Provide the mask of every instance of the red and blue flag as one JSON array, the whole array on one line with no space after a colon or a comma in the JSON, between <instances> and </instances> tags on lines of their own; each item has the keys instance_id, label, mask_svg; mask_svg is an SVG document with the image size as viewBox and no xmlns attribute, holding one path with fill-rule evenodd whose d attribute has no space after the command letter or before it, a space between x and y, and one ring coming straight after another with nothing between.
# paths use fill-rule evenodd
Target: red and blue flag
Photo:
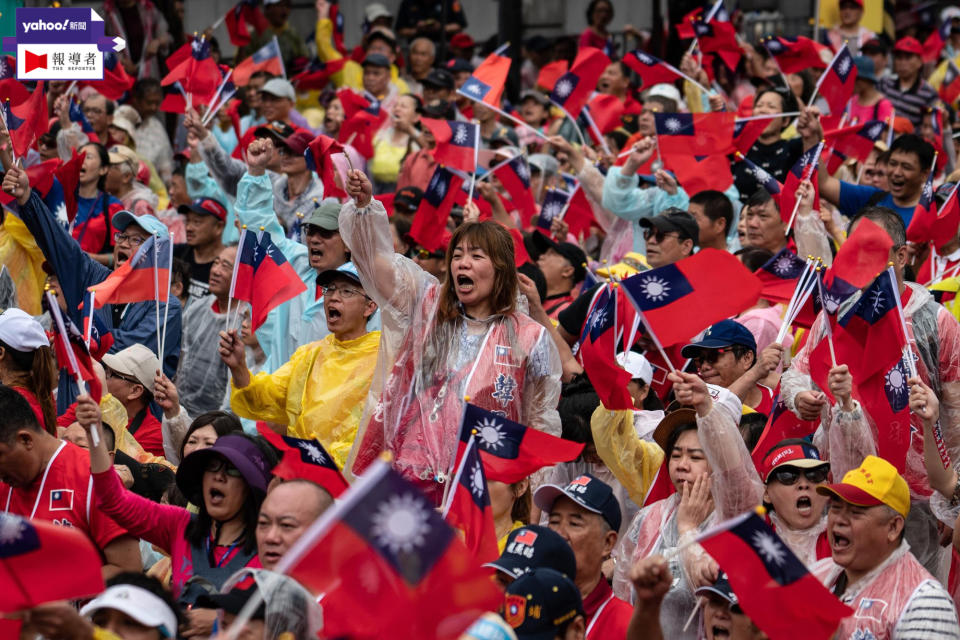
<instances>
[{"instance_id":1,"label":"red and blue flag","mask_svg":"<svg viewBox=\"0 0 960 640\"><path fill-rule=\"evenodd\" d=\"M530 173L528 165L524 156L520 154L494 168L493 173L509 195L513 204L520 213L524 227L528 226L530 221L537 213L536 203L530 188Z\"/></svg>"},{"instance_id":2,"label":"red and blue flag","mask_svg":"<svg viewBox=\"0 0 960 640\"><path fill-rule=\"evenodd\" d=\"M736 159L743 163L747 172L753 176L759 186L763 187L771 196L779 208L781 202L782 186L774 176L761 167L757 165L739 151L736 155Z\"/></svg>"},{"instance_id":3,"label":"red and blue flag","mask_svg":"<svg viewBox=\"0 0 960 640\"><path fill-rule=\"evenodd\" d=\"M453 489L448 503L444 511L444 518L450 525L463 531L465 544L479 562L484 563L493 561L500 556L494 521L489 490L483 464L474 438L467 445L453 480Z\"/></svg>"},{"instance_id":4,"label":"red and blue flag","mask_svg":"<svg viewBox=\"0 0 960 640\"><path fill-rule=\"evenodd\" d=\"M960 95L960 71L953 60L947 60L947 67L943 79L939 88L939 95L944 102L949 105L954 105Z\"/></svg>"},{"instance_id":5,"label":"red and blue flag","mask_svg":"<svg viewBox=\"0 0 960 640\"><path fill-rule=\"evenodd\" d=\"M431 252L446 250L445 236L447 221L451 210L459 196L460 188L464 181L462 176L438 164L429 182L420 205L414 216L409 234L418 245Z\"/></svg>"},{"instance_id":6,"label":"red and blue flag","mask_svg":"<svg viewBox=\"0 0 960 640\"><path fill-rule=\"evenodd\" d=\"M243 238L238 249L238 257L231 287L230 297L251 303L251 326L253 331L262 326L271 310L305 291L307 287L273 241L269 233L262 230L255 234L244 228ZM256 239L256 246L252 244L251 237Z\"/></svg>"},{"instance_id":7,"label":"red and blue flag","mask_svg":"<svg viewBox=\"0 0 960 640\"><path fill-rule=\"evenodd\" d=\"M316 172L323 185L323 192L325 197L345 197L346 195L342 188L338 187L335 180L336 170L331 156L340 153L344 153L344 148L340 143L327 136L320 134L311 141L304 153L308 169Z\"/></svg>"},{"instance_id":8,"label":"red and blue flag","mask_svg":"<svg viewBox=\"0 0 960 640\"><path fill-rule=\"evenodd\" d=\"M641 50L633 50L623 57L622 62L640 76L644 90L656 84L664 83L671 84L683 75L678 69L666 62Z\"/></svg>"},{"instance_id":9,"label":"red and blue flag","mask_svg":"<svg viewBox=\"0 0 960 640\"><path fill-rule=\"evenodd\" d=\"M499 110L503 91L506 86L512 59L501 55L506 47L502 47L490 55L475 69L471 75L457 91L457 93L478 102L482 102Z\"/></svg>"},{"instance_id":10,"label":"red and blue flag","mask_svg":"<svg viewBox=\"0 0 960 640\"><path fill-rule=\"evenodd\" d=\"M586 320L578 351L578 356L591 383L597 392L604 407L609 410L631 410L635 408L631 396L627 390L627 386L632 376L616 362L618 334L624 327L617 327L618 313L618 303L627 305L626 301L618 301L616 290L606 285L595 298L591 311Z\"/></svg>"},{"instance_id":11,"label":"red and blue flag","mask_svg":"<svg viewBox=\"0 0 960 640\"><path fill-rule=\"evenodd\" d=\"M821 143L802 153L785 177L778 204L779 204L781 219L788 224L797 202L796 193L802 181L809 180L812 184L814 191L812 210L816 211L820 209L818 178L818 163L824 145Z\"/></svg>"},{"instance_id":12,"label":"red and blue flag","mask_svg":"<svg viewBox=\"0 0 960 640\"><path fill-rule=\"evenodd\" d=\"M930 171L922 189L920 198L915 208L906 231L908 241L917 244L925 244L931 240L934 223L937 217L937 208L933 183L934 179L934 172Z\"/></svg>"},{"instance_id":13,"label":"red and blue flag","mask_svg":"<svg viewBox=\"0 0 960 640\"><path fill-rule=\"evenodd\" d=\"M192 40L189 44L190 55L186 57L167 74L161 82L162 87L179 82L186 95L194 94L197 104L208 101L214 95L222 80L222 74L211 53L211 43L206 38L200 37Z\"/></svg>"},{"instance_id":14,"label":"red and blue flag","mask_svg":"<svg viewBox=\"0 0 960 640\"><path fill-rule=\"evenodd\" d=\"M559 189L547 189L537 220L536 230L550 237L552 236L551 227L552 221L556 218L562 219L569 202L571 194L569 192Z\"/></svg>"},{"instance_id":15,"label":"red and blue flag","mask_svg":"<svg viewBox=\"0 0 960 640\"><path fill-rule=\"evenodd\" d=\"M581 47L570 69L558 79L549 96L551 101L565 111L571 118L576 119L596 87L599 79L610 62L610 58L599 49L592 47Z\"/></svg>"},{"instance_id":16,"label":"red and blue flag","mask_svg":"<svg viewBox=\"0 0 960 640\"><path fill-rule=\"evenodd\" d=\"M774 303L788 303L793 296L802 274L806 268L807 262L789 249L785 247L759 268L755 273L762 284L760 297Z\"/></svg>"},{"instance_id":17,"label":"red and blue flag","mask_svg":"<svg viewBox=\"0 0 960 640\"><path fill-rule=\"evenodd\" d=\"M451 121L426 118L421 118L420 122L431 132L437 145L431 152L437 162L470 173L476 171L476 152L479 147L479 124L470 123L458 120Z\"/></svg>"},{"instance_id":18,"label":"red and blue flag","mask_svg":"<svg viewBox=\"0 0 960 640\"><path fill-rule=\"evenodd\" d=\"M250 31L251 27L255 36L264 32L269 28L269 24L258 6L258 0L240 0L233 8L228 11L225 17L225 24L231 44L237 47L243 47L249 45L252 40Z\"/></svg>"},{"instance_id":19,"label":"red and blue flag","mask_svg":"<svg viewBox=\"0 0 960 640\"><path fill-rule=\"evenodd\" d=\"M318 59L314 58L305 69L291 78L291 83L301 91L320 90L327 86L333 74L342 70L349 58L342 58L325 62Z\"/></svg>"},{"instance_id":20,"label":"red and blue flag","mask_svg":"<svg viewBox=\"0 0 960 640\"><path fill-rule=\"evenodd\" d=\"M167 303L169 296L169 275L172 259L172 245L169 237L149 236L134 255L98 284L88 287L88 291L95 291L95 306L98 310L107 304L160 300Z\"/></svg>"},{"instance_id":21,"label":"red and blue flag","mask_svg":"<svg viewBox=\"0 0 960 640\"><path fill-rule=\"evenodd\" d=\"M735 119L733 134L733 144L735 149L745 156L748 153L759 137L770 123L770 119L756 118L749 118Z\"/></svg>"},{"instance_id":22,"label":"red and blue flag","mask_svg":"<svg viewBox=\"0 0 960 640\"><path fill-rule=\"evenodd\" d=\"M818 107L822 114L838 118L844 111L848 101L853 93L857 72L852 56L845 43L836 54L826 70L821 76L816 87L814 105Z\"/></svg>"},{"instance_id":23,"label":"red and blue flag","mask_svg":"<svg viewBox=\"0 0 960 640\"><path fill-rule=\"evenodd\" d=\"M757 470L762 473L764 459L769 451L778 443L786 439L799 439L808 437L815 432L819 424L819 419L815 421L804 421L787 408L778 384L775 395L773 410L768 417L765 427L751 453L751 457Z\"/></svg>"},{"instance_id":24,"label":"red and blue flag","mask_svg":"<svg viewBox=\"0 0 960 640\"><path fill-rule=\"evenodd\" d=\"M781 71L785 74L798 73L805 69L817 68L822 69L827 66L819 54L821 50L828 48L804 36L791 37L787 36L770 36L761 41L766 50L774 57Z\"/></svg>"},{"instance_id":25,"label":"red and blue flag","mask_svg":"<svg viewBox=\"0 0 960 640\"><path fill-rule=\"evenodd\" d=\"M361 95L350 89L341 89L337 93L344 110L344 120L339 132L337 140L343 144L352 146L364 157L368 159L373 158L373 139L378 130L386 123L388 116L386 110L381 108L381 104L375 97L368 93Z\"/></svg>"},{"instance_id":26,"label":"red and blue flag","mask_svg":"<svg viewBox=\"0 0 960 640\"><path fill-rule=\"evenodd\" d=\"M653 113L658 137L658 147L663 156L676 155L701 156L714 155L723 156L733 151L734 114L725 112L712 112L708 113Z\"/></svg>"},{"instance_id":27,"label":"red and blue flag","mask_svg":"<svg viewBox=\"0 0 960 640\"><path fill-rule=\"evenodd\" d=\"M840 129L824 132L824 139L830 146L831 152L827 160L827 170L832 176L847 158L856 158L858 162L864 162L872 151L876 142L881 139L886 130L886 125L883 121L875 120L870 120L863 123Z\"/></svg>"},{"instance_id":28,"label":"red and blue flag","mask_svg":"<svg viewBox=\"0 0 960 640\"><path fill-rule=\"evenodd\" d=\"M40 81L24 102L13 105L8 98L4 103L4 112L14 151L18 157L24 157L30 148L39 137L47 132L49 127L46 98L43 81Z\"/></svg>"},{"instance_id":29,"label":"red and blue flag","mask_svg":"<svg viewBox=\"0 0 960 640\"><path fill-rule=\"evenodd\" d=\"M319 485L328 491L336 499L347 490L349 486L336 463L317 439L304 439L278 434L263 423L257 423L257 431L282 453L281 461L272 469L272 474L285 480L306 479Z\"/></svg>"},{"instance_id":30,"label":"red and blue flag","mask_svg":"<svg viewBox=\"0 0 960 640\"><path fill-rule=\"evenodd\" d=\"M286 77L283 65L282 55L276 36L250 56L236 65L233 76L235 83L239 86L247 86L252 74L258 71L266 71L276 76Z\"/></svg>"}]
</instances>

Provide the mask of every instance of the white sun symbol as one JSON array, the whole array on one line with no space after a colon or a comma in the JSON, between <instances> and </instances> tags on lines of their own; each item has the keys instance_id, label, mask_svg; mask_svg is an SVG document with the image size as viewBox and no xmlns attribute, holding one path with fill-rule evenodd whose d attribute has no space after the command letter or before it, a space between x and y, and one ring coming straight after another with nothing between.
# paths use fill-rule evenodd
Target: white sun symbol
<instances>
[{"instance_id":1,"label":"white sun symbol","mask_svg":"<svg viewBox=\"0 0 960 640\"><path fill-rule=\"evenodd\" d=\"M752 538L752 542L766 562L778 565L782 565L786 561L787 553L782 544L770 534L763 531L756 531Z\"/></svg>"},{"instance_id":2,"label":"white sun symbol","mask_svg":"<svg viewBox=\"0 0 960 640\"><path fill-rule=\"evenodd\" d=\"M868 132L868 136L874 139L878 139L883 129L883 125L878 123L874 125L870 128Z\"/></svg>"},{"instance_id":3,"label":"white sun symbol","mask_svg":"<svg viewBox=\"0 0 960 640\"><path fill-rule=\"evenodd\" d=\"M902 370L899 365L891 369L885 376L885 383L888 393L892 393L895 397L905 392L905 378Z\"/></svg>"},{"instance_id":4,"label":"white sun symbol","mask_svg":"<svg viewBox=\"0 0 960 640\"><path fill-rule=\"evenodd\" d=\"M661 301L669 296L670 288L669 283L656 275L645 278L641 284L641 288L644 296L650 300L657 302Z\"/></svg>"},{"instance_id":5,"label":"white sun symbol","mask_svg":"<svg viewBox=\"0 0 960 640\"><path fill-rule=\"evenodd\" d=\"M477 82L472 82L469 86L467 90L471 93L478 95L482 93L482 88Z\"/></svg>"},{"instance_id":6,"label":"white sun symbol","mask_svg":"<svg viewBox=\"0 0 960 640\"><path fill-rule=\"evenodd\" d=\"M521 160L516 166L515 170L518 176L525 182L529 182L529 171L525 163Z\"/></svg>"},{"instance_id":7,"label":"white sun symbol","mask_svg":"<svg viewBox=\"0 0 960 640\"><path fill-rule=\"evenodd\" d=\"M557 216L562 208L563 207L555 201L546 204L543 208L541 214L545 219L551 220Z\"/></svg>"},{"instance_id":8,"label":"white sun symbol","mask_svg":"<svg viewBox=\"0 0 960 640\"><path fill-rule=\"evenodd\" d=\"M411 552L417 547L423 546L430 529L428 522L429 515L422 503L411 493L392 496L378 507L377 513L372 517L372 532L380 545L389 549L392 553Z\"/></svg>"},{"instance_id":9,"label":"white sun symbol","mask_svg":"<svg viewBox=\"0 0 960 640\"><path fill-rule=\"evenodd\" d=\"M776 40L770 40L767 44L768 51L773 54L778 54L783 52L783 46L781 42Z\"/></svg>"},{"instance_id":10,"label":"white sun symbol","mask_svg":"<svg viewBox=\"0 0 960 640\"><path fill-rule=\"evenodd\" d=\"M319 447L318 447L312 443L306 443L301 446L310 459L319 464L325 463L325 457Z\"/></svg>"},{"instance_id":11,"label":"white sun symbol","mask_svg":"<svg viewBox=\"0 0 960 640\"><path fill-rule=\"evenodd\" d=\"M4 513L0 513L0 544L11 544L16 542L20 539L25 528L25 522L18 518Z\"/></svg>"},{"instance_id":12,"label":"white sun symbol","mask_svg":"<svg viewBox=\"0 0 960 640\"><path fill-rule=\"evenodd\" d=\"M643 63L647 65L651 65L655 62L652 57L644 53L638 53L637 58Z\"/></svg>"},{"instance_id":13,"label":"white sun symbol","mask_svg":"<svg viewBox=\"0 0 960 640\"><path fill-rule=\"evenodd\" d=\"M933 196L933 191L931 183L928 180L924 185L922 194L924 199L929 202Z\"/></svg>"},{"instance_id":14,"label":"white sun symbol","mask_svg":"<svg viewBox=\"0 0 960 640\"><path fill-rule=\"evenodd\" d=\"M851 65L851 60L849 56L845 56L838 62L837 69L839 76L846 76L850 69Z\"/></svg>"},{"instance_id":15,"label":"white sun symbol","mask_svg":"<svg viewBox=\"0 0 960 640\"><path fill-rule=\"evenodd\" d=\"M6 61L5 57L0 58L0 78L6 78L9 73L8 63Z\"/></svg>"},{"instance_id":16,"label":"white sun symbol","mask_svg":"<svg viewBox=\"0 0 960 640\"><path fill-rule=\"evenodd\" d=\"M433 189L439 198L441 199L445 196L447 188L447 184L442 180L438 179L433 187Z\"/></svg>"},{"instance_id":17,"label":"white sun symbol","mask_svg":"<svg viewBox=\"0 0 960 640\"><path fill-rule=\"evenodd\" d=\"M503 440L505 435L502 429L502 425L495 420L490 418L484 418L476 424L474 428L485 449L495 451L500 449L503 445Z\"/></svg>"},{"instance_id":18,"label":"white sun symbol","mask_svg":"<svg viewBox=\"0 0 960 640\"><path fill-rule=\"evenodd\" d=\"M469 473L469 477L470 491L478 498L482 497L484 493L485 482L479 460L473 466Z\"/></svg>"},{"instance_id":19,"label":"white sun symbol","mask_svg":"<svg viewBox=\"0 0 960 640\"><path fill-rule=\"evenodd\" d=\"M766 183L770 181L771 175L767 171L762 168L758 166L753 170L756 180L761 183Z\"/></svg>"},{"instance_id":20,"label":"white sun symbol","mask_svg":"<svg viewBox=\"0 0 960 640\"><path fill-rule=\"evenodd\" d=\"M870 295L870 303L872 307L874 314L879 314L886 302L883 291L881 290L874 290Z\"/></svg>"},{"instance_id":21,"label":"white sun symbol","mask_svg":"<svg viewBox=\"0 0 960 640\"><path fill-rule=\"evenodd\" d=\"M838 297L824 291L822 298L822 303L825 310L831 314L835 314L839 307L841 301Z\"/></svg>"},{"instance_id":22,"label":"white sun symbol","mask_svg":"<svg viewBox=\"0 0 960 640\"><path fill-rule=\"evenodd\" d=\"M682 126L680 121L676 118L668 118L665 122L665 126L669 131L674 133L680 130Z\"/></svg>"},{"instance_id":23,"label":"white sun symbol","mask_svg":"<svg viewBox=\"0 0 960 640\"><path fill-rule=\"evenodd\" d=\"M464 144L467 140L468 135L467 132L467 128L464 126L457 126L453 138L454 143L460 145Z\"/></svg>"},{"instance_id":24,"label":"white sun symbol","mask_svg":"<svg viewBox=\"0 0 960 640\"><path fill-rule=\"evenodd\" d=\"M602 326L606 323L607 315L607 310L605 307L598 310L593 316L590 329L592 330L598 327Z\"/></svg>"},{"instance_id":25,"label":"white sun symbol","mask_svg":"<svg viewBox=\"0 0 960 640\"><path fill-rule=\"evenodd\" d=\"M569 80L565 79L561 79L557 84L555 88L555 91L557 95L563 98L567 97L571 92L573 88L573 84Z\"/></svg>"},{"instance_id":26,"label":"white sun symbol","mask_svg":"<svg viewBox=\"0 0 960 640\"><path fill-rule=\"evenodd\" d=\"M777 259L774 265L774 271L779 274L786 275L792 271L792 259L787 255L783 255Z\"/></svg>"}]
</instances>

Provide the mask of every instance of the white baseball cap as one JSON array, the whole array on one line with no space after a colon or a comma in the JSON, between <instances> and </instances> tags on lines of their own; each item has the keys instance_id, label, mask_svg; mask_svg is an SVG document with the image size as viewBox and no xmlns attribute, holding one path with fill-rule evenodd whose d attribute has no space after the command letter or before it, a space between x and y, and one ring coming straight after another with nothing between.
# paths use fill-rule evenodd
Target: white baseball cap
<instances>
[{"instance_id":1,"label":"white baseball cap","mask_svg":"<svg viewBox=\"0 0 960 640\"><path fill-rule=\"evenodd\" d=\"M649 385L652 381L653 371L652 366L646 358L641 354L631 351L629 352L622 352L617 355L617 363L624 369L631 374L631 379L640 379L645 385Z\"/></svg>"},{"instance_id":2,"label":"white baseball cap","mask_svg":"<svg viewBox=\"0 0 960 640\"><path fill-rule=\"evenodd\" d=\"M176 637L177 627L177 619L175 614L163 599L143 588L127 584L118 584L110 587L80 610L81 615L89 616L101 609L113 609L121 612L145 626L159 629L164 637L171 638Z\"/></svg>"},{"instance_id":3,"label":"white baseball cap","mask_svg":"<svg viewBox=\"0 0 960 640\"><path fill-rule=\"evenodd\" d=\"M31 316L19 308L9 308L0 315L0 340L13 349L23 352L29 352L44 346L51 346L42 326Z\"/></svg>"},{"instance_id":4,"label":"white baseball cap","mask_svg":"<svg viewBox=\"0 0 960 640\"><path fill-rule=\"evenodd\" d=\"M142 344L135 344L116 353L103 355L102 362L105 366L116 372L137 379L152 395L155 390L155 381L156 371L161 369L160 361L152 351Z\"/></svg>"}]
</instances>

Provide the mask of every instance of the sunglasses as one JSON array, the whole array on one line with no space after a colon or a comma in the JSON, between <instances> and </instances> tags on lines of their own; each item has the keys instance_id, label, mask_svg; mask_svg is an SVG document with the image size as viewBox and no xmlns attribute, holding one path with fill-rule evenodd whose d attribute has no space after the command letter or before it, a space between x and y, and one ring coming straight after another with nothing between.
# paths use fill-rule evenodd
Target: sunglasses
<instances>
[{"instance_id":1,"label":"sunglasses","mask_svg":"<svg viewBox=\"0 0 960 640\"><path fill-rule=\"evenodd\" d=\"M651 238L654 238L658 244L663 242L667 237L676 236L679 241L679 233L675 232L666 232L659 229L648 228L644 230L644 237L645 241L650 241Z\"/></svg>"},{"instance_id":2,"label":"sunglasses","mask_svg":"<svg viewBox=\"0 0 960 640\"><path fill-rule=\"evenodd\" d=\"M328 230L316 225L305 225L305 232L307 236L314 235L318 235L325 240L330 240L339 234L338 230Z\"/></svg>"},{"instance_id":3,"label":"sunglasses","mask_svg":"<svg viewBox=\"0 0 960 640\"><path fill-rule=\"evenodd\" d=\"M808 469L803 469L787 466L778 468L771 473L767 481L774 480L784 485L794 485L799 481L801 474L805 476L808 481L813 484L820 484L826 481L830 469L828 464Z\"/></svg>"},{"instance_id":4,"label":"sunglasses","mask_svg":"<svg viewBox=\"0 0 960 640\"><path fill-rule=\"evenodd\" d=\"M227 461L218 457L212 457L207 463L204 470L207 472L216 473L222 471L228 476L236 478L242 478L242 473L237 468Z\"/></svg>"},{"instance_id":5,"label":"sunglasses","mask_svg":"<svg viewBox=\"0 0 960 640\"><path fill-rule=\"evenodd\" d=\"M141 384L141 382L135 378L129 377L121 374L111 369L105 369L105 376L108 378L112 378L121 380L131 384Z\"/></svg>"},{"instance_id":6,"label":"sunglasses","mask_svg":"<svg viewBox=\"0 0 960 640\"><path fill-rule=\"evenodd\" d=\"M708 364L715 364L721 356L727 353L733 353L733 348L726 348L708 349L702 349L692 358L693 362L699 366L705 363Z\"/></svg>"}]
</instances>

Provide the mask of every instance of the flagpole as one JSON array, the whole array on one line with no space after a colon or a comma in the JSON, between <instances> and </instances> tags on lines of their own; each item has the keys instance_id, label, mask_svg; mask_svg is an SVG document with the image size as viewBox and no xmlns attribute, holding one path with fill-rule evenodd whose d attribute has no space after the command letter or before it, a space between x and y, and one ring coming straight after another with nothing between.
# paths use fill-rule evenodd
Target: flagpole
<instances>
[{"instance_id":1,"label":"flagpole","mask_svg":"<svg viewBox=\"0 0 960 640\"><path fill-rule=\"evenodd\" d=\"M230 326L230 314L231 302L234 295L238 269L238 265L244 245L245 237L247 233L246 225L243 225L239 239L237 259L235 259L231 278L231 282L228 294L228 303L226 311L226 325L225 329L229 334Z\"/></svg>"},{"instance_id":2,"label":"flagpole","mask_svg":"<svg viewBox=\"0 0 960 640\"><path fill-rule=\"evenodd\" d=\"M287 78L285 67L283 61L282 54L279 58L280 63L282 72L282 76L285 81ZM281 51L278 40L275 34L272 40L278 52Z\"/></svg>"},{"instance_id":3,"label":"flagpole","mask_svg":"<svg viewBox=\"0 0 960 640\"><path fill-rule=\"evenodd\" d=\"M917 377L917 369L912 354L912 350L910 346L910 339L906 324L904 312L900 295L900 289L893 268L892 263L886 270L891 281L901 326L905 340L905 344L902 351L902 357L906 359L909 374L911 378Z\"/></svg>"},{"instance_id":4,"label":"flagpole","mask_svg":"<svg viewBox=\"0 0 960 640\"><path fill-rule=\"evenodd\" d=\"M476 447L475 436L472 434L461 458L461 462L454 476L452 482L448 484L453 487L459 483L463 473L467 458L471 450ZM455 491L449 491L449 496L444 502L441 513L442 517L446 520L455 495Z\"/></svg>"},{"instance_id":5,"label":"flagpole","mask_svg":"<svg viewBox=\"0 0 960 640\"><path fill-rule=\"evenodd\" d=\"M781 117L798 117L802 112L796 111L794 112L786 112L770 114L757 115L739 118L735 118L735 123L746 122L758 120L771 119Z\"/></svg>"},{"instance_id":6,"label":"flagpole","mask_svg":"<svg viewBox=\"0 0 960 640\"><path fill-rule=\"evenodd\" d=\"M165 346L166 332L170 300L170 290L172 282L173 262L173 245L172 238L168 239L169 251L168 275L167 288L167 300L164 306L163 326L162 333L162 339L160 349L160 353L165 353ZM161 364L162 366L163 360L161 356Z\"/></svg>"},{"instance_id":7,"label":"flagpole","mask_svg":"<svg viewBox=\"0 0 960 640\"><path fill-rule=\"evenodd\" d=\"M483 181L493 175L495 171L504 166L510 162L514 159L520 156L514 156L508 158L502 162L489 169L484 175L477 179L478 182Z\"/></svg>"},{"instance_id":8,"label":"flagpole","mask_svg":"<svg viewBox=\"0 0 960 640\"><path fill-rule=\"evenodd\" d=\"M215 113L219 108L219 101L225 86L233 72L232 67L224 77L211 101L209 103L210 109L201 121L201 124L205 126L212 118L211 114Z\"/></svg>"},{"instance_id":9,"label":"flagpole","mask_svg":"<svg viewBox=\"0 0 960 640\"><path fill-rule=\"evenodd\" d=\"M586 143L579 126L576 121L568 111L562 106L550 98L549 101L555 106L563 112L566 117L570 119L575 129L581 144L581 146L586 147Z\"/></svg>"},{"instance_id":10,"label":"flagpole","mask_svg":"<svg viewBox=\"0 0 960 640\"><path fill-rule=\"evenodd\" d=\"M644 314L634 305L638 315L647 331L648 335L654 343L657 349L667 366L670 372L672 372L676 370L666 353L662 345L646 319Z\"/></svg>"},{"instance_id":11,"label":"flagpole","mask_svg":"<svg viewBox=\"0 0 960 640\"><path fill-rule=\"evenodd\" d=\"M836 367L837 363L833 338L832 329L830 322L829 314L824 314L824 329L828 344L831 358L832 366ZM822 281L820 277L816 277L816 281L821 301L824 299ZM819 272L819 266L817 270Z\"/></svg>"},{"instance_id":12,"label":"flagpole","mask_svg":"<svg viewBox=\"0 0 960 640\"><path fill-rule=\"evenodd\" d=\"M474 168L471 174L471 178L467 202L472 202L476 180L476 175L478 164L478 159L480 140L480 125L478 121L476 125L473 146L473 150Z\"/></svg>"},{"instance_id":13,"label":"flagpole","mask_svg":"<svg viewBox=\"0 0 960 640\"><path fill-rule=\"evenodd\" d=\"M612 155L608 145L604 137L589 112L589 108L586 104L583 110L583 114L591 130L603 148L605 153L608 155Z\"/></svg>"},{"instance_id":14,"label":"flagpole","mask_svg":"<svg viewBox=\"0 0 960 640\"><path fill-rule=\"evenodd\" d=\"M808 102L809 105L814 105L821 85L828 72L829 72L842 51L846 49L849 54L849 49L845 42L839 50L818 80L814 90Z\"/></svg>"},{"instance_id":15,"label":"flagpole","mask_svg":"<svg viewBox=\"0 0 960 640\"><path fill-rule=\"evenodd\" d=\"M456 93L461 96L483 105L483 106L492 110L515 123L528 129L545 141L549 143L549 138L544 134L532 126L520 119L507 113L501 109L477 99L476 98L457 89Z\"/></svg>"},{"instance_id":16,"label":"flagpole","mask_svg":"<svg viewBox=\"0 0 960 640\"><path fill-rule=\"evenodd\" d=\"M162 366L163 358L162 350L160 352L161 338L162 340L161 332L159 303L159 272L158 268L159 254L159 248L157 245L158 234L153 236L154 242L153 246L154 258L153 270L154 278L155 302L155 314L157 338L157 354Z\"/></svg>"},{"instance_id":17,"label":"flagpole","mask_svg":"<svg viewBox=\"0 0 960 640\"><path fill-rule=\"evenodd\" d=\"M7 111L12 108L10 105L10 98L7 96L4 108L0 108L0 119L2 119L4 131L7 132L10 143L11 160L13 165L17 166L17 156L13 142L12 133L10 132L7 120Z\"/></svg>"},{"instance_id":18,"label":"flagpole","mask_svg":"<svg viewBox=\"0 0 960 640\"><path fill-rule=\"evenodd\" d=\"M88 350L89 350L92 337L92 331L94 320L95 291L89 291L89 316L88 325L85 334L85 342Z\"/></svg>"},{"instance_id":19,"label":"flagpole","mask_svg":"<svg viewBox=\"0 0 960 640\"><path fill-rule=\"evenodd\" d=\"M209 28L211 32L214 31L222 25L225 20L227 14L225 13L220 16L220 18L213 23ZM230 9L229 11L234 9Z\"/></svg>"},{"instance_id":20,"label":"flagpole","mask_svg":"<svg viewBox=\"0 0 960 640\"><path fill-rule=\"evenodd\" d=\"M801 181L809 179L813 172L813 167L816 167L819 163L824 143L821 139L809 167L805 168L804 175ZM785 236L789 235L791 228L800 206L801 198L797 198L795 202L794 207L786 227Z\"/></svg>"}]
</instances>

